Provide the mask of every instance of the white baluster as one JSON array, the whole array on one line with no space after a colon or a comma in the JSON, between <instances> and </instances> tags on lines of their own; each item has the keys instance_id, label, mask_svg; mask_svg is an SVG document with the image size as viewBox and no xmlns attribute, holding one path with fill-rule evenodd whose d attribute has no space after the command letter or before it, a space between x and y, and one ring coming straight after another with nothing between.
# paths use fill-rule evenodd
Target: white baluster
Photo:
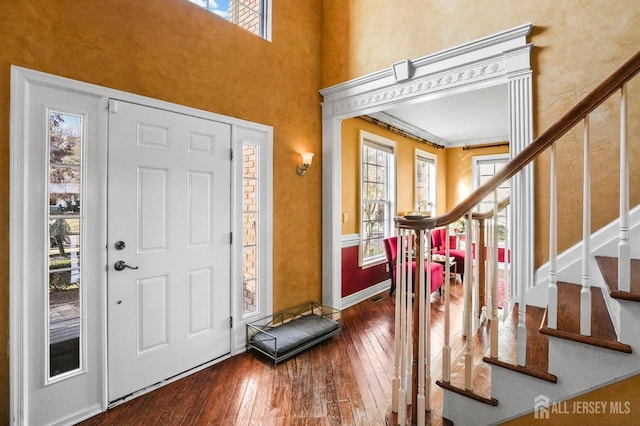
<instances>
[{"instance_id":1,"label":"white baluster","mask_svg":"<svg viewBox=\"0 0 640 426\"><path fill-rule=\"evenodd\" d=\"M407 346L407 322L408 318L407 293L411 291L407 289L407 272L406 251L407 247L406 242L406 232L403 228L398 236L399 242L399 248L397 255L401 263L400 276L401 278L397 284L396 291L400 293L401 326L400 341L400 381L398 391L398 405L397 409L399 425L405 425L407 418L407 397L406 393L407 379L407 353L409 350Z\"/></svg>"},{"instance_id":2,"label":"white baluster","mask_svg":"<svg viewBox=\"0 0 640 426\"><path fill-rule=\"evenodd\" d=\"M425 342L426 334L426 317L430 310L425 309L426 301L429 297L429 292L425 286L425 265L424 240L425 230L420 230L418 234L418 240L416 244L418 255L416 259L416 271L418 275L418 279L416 297L419 309L418 340L418 392L416 400L417 408L417 426L423 426L425 423L426 407L425 394L426 364L425 354L426 350L425 345L429 342ZM430 274L427 274L426 282L430 282Z\"/></svg>"},{"instance_id":3,"label":"white baluster","mask_svg":"<svg viewBox=\"0 0 640 426\"><path fill-rule=\"evenodd\" d=\"M590 271L590 263L591 253L590 246L591 224L591 207L590 184L589 140L589 116L587 115L584 120L584 139L583 192L583 233L582 256L582 279L580 317L580 333L587 336L591 336L591 308Z\"/></svg>"},{"instance_id":4,"label":"white baluster","mask_svg":"<svg viewBox=\"0 0 640 426\"><path fill-rule=\"evenodd\" d=\"M443 358L443 382L450 382L451 360L450 331L450 245L449 226L446 226L445 231L445 236L446 240L445 245L445 277L447 277L445 281L444 296L445 294L444 333Z\"/></svg>"},{"instance_id":5,"label":"white baluster","mask_svg":"<svg viewBox=\"0 0 640 426\"><path fill-rule=\"evenodd\" d=\"M549 272L548 301L547 326L552 329L557 329L557 308L558 296L557 279L556 275L557 271L557 206L556 183L556 150L555 143L551 146L550 153L550 204L549 227Z\"/></svg>"},{"instance_id":6,"label":"white baluster","mask_svg":"<svg viewBox=\"0 0 640 426\"><path fill-rule=\"evenodd\" d=\"M490 316L491 324L490 347L490 355L493 359L498 357L498 316L497 299L498 301L497 284L498 278L497 274L498 258L498 204L497 191L494 191L494 202L493 217L491 235L491 250L489 270L490 295L491 309Z\"/></svg>"},{"instance_id":7,"label":"white baluster","mask_svg":"<svg viewBox=\"0 0 640 426\"><path fill-rule=\"evenodd\" d=\"M472 273L472 251L473 237L472 214L469 210L467 217L467 224L466 228L467 232L466 240L464 286L464 291L465 297L464 301L466 316L464 325L466 340L464 348L465 382L465 390L473 390L472 376L473 354L473 332L472 295L473 292L471 287L473 282L474 270Z\"/></svg>"},{"instance_id":8,"label":"white baluster","mask_svg":"<svg viewBox=\"0 0 640 426\"><path fill-rule=\"evenodd\" d=\"M401 282L401 251L401 233L399 228L396 228L396 257L395 282L396 286L395 313L394 362L394 374L392 384L392 401L391 408L393 412L398 412L398 399L400 390L401 364L401 342L402 330L401 325L402 321L401 312L402 301ZM394 275L394 270L390 272Z\"/></svg>"},{"instance_id":9,"label":"white baluster","mask_svg":"<svg viewBox=\"0 0 640 426\"><path fill-rule=\"evenodd\" d=\"M631 258L629 239L629 170L627 138L627 86L625 83L621 90L621 97L620 112L621 116L620 131L620 217L618 256L618 291L630 292L630 276Z\"/></svg>"}]
</instances>

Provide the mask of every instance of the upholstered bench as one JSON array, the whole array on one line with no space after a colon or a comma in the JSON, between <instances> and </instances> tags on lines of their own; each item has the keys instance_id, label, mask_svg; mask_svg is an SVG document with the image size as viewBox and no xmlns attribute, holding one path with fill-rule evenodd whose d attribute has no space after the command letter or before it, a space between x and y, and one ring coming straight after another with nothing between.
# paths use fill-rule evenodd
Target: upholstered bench
<instances>
[{"instance_id":1,"label":"upholstered bench","mask_svg":"<svg viewBox=\"0 0 640 426\"><path fill-rule=\"evenodd\" d=\"M340 311L314 302L308 302L301 305L278 312L272 315L247 324L247 349L254 349L272 359L276 364L299 353L308 348L340 332L341 326L339 321Z\"/></svg>"}]
</instances>

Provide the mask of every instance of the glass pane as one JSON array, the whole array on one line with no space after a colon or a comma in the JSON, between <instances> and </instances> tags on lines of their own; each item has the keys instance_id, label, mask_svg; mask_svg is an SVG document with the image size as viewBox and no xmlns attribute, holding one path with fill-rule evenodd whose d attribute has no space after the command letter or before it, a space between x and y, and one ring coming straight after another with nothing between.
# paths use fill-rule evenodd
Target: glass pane
<instances>
[{"instance_id":1,"label":"glass pane","mask_svg":"<svg viewBox=\"0 0 640 426\"><path fill-rule=\"evenodd\" d=\"M243 174L245 178L257 178L257 154L258 146L244 145L243 148Z\"/></svg>"},{"instance_id":2,"label":"glass pane","mask_svg":"<svg viewBox=\"0 0 640 426\"><path fill-rule=\"evenodd\" d=\"M49 361L50 377L80 368L80 291L79 270L74 271L51 272L49 278L50 286L57 288L49 292Z\"/></svg>"},{"instance_id":3,"label":"glass pane","mask_svg":"<svg viewBox=\"0 0 640 426\"><path fill-rule=\"evenodd\" d=\"M80 218L71 219L63 218L49 219L49 257L50 269L58 269L63 267L53 265L59 265L62 261L66 262L65 268L78 268L80 261Z\"/></svg>"},{"instance_id":4,"label":"glass pane","mask_svg":"<svg viewBox=\"0 0 640 426\"><path fill-rule=\"evenodd\" d=\"M243 246L255 245L257 241L256 233L257 217L256 213L243 213Z\"/></svg>"},{"instance_id":5,"label":"glass pane","mask_svg":"<svg viewBox=\"0 0 640 426\"><path fill-rule=\"evenodd\" d=\"M245 280L255 278L257 277L256 270L257 263L256 254L256 246L243 247L243 279Z\"/></svg>"},{"instance_id":6,"label":"glass pane","mask_svg":"<svg viewBox=\"0 0 640 426\"><path fill-rule=\"evenodd\" d=\"M239 4L237 11L237 15L232 21L236 23L241 27L257 35L261 34L260 27L261 29L261 15L250 8Z\"/></svg>"},{"instance_id":7,"label":"glass pane","mask_svg":"<svg viewBox=\"0 0 640 426\"><path fill-rule=\"evenodd\" d=\"M80 205L80 170L76 167L69 167L51 166L50 171L49 196L49 210L50 214L70 214L79 213Z\"/></svg>"},{"instance_id":8,"label":"glass pane","mask_svg":"<svg viewBox=\"0 0 640 426\"><path fill-rule=\"evenodd\" d=\"M243 286L243 310L244 314L252 313L257 311L257 280L251 279L244 281Z\"/></svg>"},{"instance_id":9,"label":"glass pane","mask_svg":"<svg viewBox=\"0 0 640 426\"><path fill-rule=\"evenodd\" d=\"M49 114L48 132L49 152L48 200L49 216L48 224L49 238L47 250L48 254L49 277L47 287L49 306L49 333L48 337L49 353L49 378L80 368L81 314L81 246L81 222L80 215L82 191L81 186L82 166L81 162L83 127L83 121L81 116L52 111Z\"/></svg>"},{"instance_id":10,"label":"glass pane","mask_svg":"<svg viewBox=\"0 0 640 426\"><path fill-rule=\"evenodd\" d=\"M51 112L49 118L50 163L54 164L79 165L81 156L82 116Z\"/></svg>"}]
</instances>

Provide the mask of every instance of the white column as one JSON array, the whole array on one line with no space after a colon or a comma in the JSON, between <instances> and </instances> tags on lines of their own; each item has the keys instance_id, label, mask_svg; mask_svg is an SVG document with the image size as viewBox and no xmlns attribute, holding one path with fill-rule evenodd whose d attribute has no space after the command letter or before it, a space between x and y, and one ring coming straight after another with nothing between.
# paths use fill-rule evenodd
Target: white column
<instances>
[{"instance_id":1,"label":"white column","mask_svg":"<svg viewBox=\"0 0 640 426\"><path fill-rule=\"evenodd\" d=\"M524 366L526 361L526 290L534 285L534 255L535 251L534 242L534 201L533 196L534 190L533 165L530 164L512 178L510 192L512 213L510 222L511 228L509 234L511 238L511 275L510 280L517 287L519 310L517 332L517 359L518 365ZM509 83L510 153L512 158L533 142L532 87L530 60L530 45L507 52L507 75Z\"/></svg>"},{"instance_id":2,"label":"white column","mask_svg":"<svg viewBox=\"0 0 640 426\"><path fill-rule=\"evenodd\" d=\"M584 129L583 194L583 233L582 256L582 281L581 296L580 319L580 333L587 336L591 336L591 301L590 278L590 271L591 251L590 247L591 225L591 207L590 184L589 138L589 114L584 118Z\"/></svg>"}]
</instances>

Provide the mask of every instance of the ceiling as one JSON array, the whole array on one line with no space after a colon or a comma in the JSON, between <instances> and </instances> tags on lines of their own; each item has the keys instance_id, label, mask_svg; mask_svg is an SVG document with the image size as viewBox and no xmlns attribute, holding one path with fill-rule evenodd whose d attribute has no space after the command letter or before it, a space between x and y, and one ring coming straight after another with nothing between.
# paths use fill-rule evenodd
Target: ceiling
<instances>
[{"instance_id":1,"label":"ceiling","mask_svg":"<svg viewBox=\"0 0 640 426\"><path fill-rule=\"evenodd\" d=\"M382 112L369 114L369 116L398 128L408 133L448 147L467 146L508 141L509 127L508 98L508 88L507 83L495 86L468 91L418 103L410 104L404 104Z\"/></svg>"}]
</instances>

